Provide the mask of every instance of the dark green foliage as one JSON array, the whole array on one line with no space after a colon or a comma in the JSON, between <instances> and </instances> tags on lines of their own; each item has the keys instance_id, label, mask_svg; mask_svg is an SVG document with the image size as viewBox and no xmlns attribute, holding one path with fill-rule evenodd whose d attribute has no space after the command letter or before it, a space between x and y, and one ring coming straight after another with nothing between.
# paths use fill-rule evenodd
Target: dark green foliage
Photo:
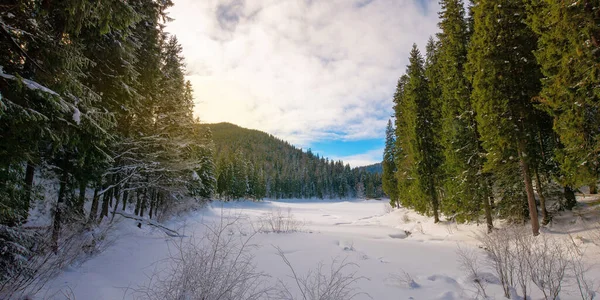
<instances>
[{"instance_id":1,"label":"dark green foliage","mask_svg":"<svg viewBox=\"0 0 600 300\"><path fill-rule=\"evenodd\" d=\"M598 180L600 168L600 80L600 68L598 64L600 60L600 7L596 1L556 1L536 0L529 3L529 23L539 36L536 57L542 68L545 77L542 81L543 87L540 98L540 106L553 115L554 119L553 125L562 145L556 155L562 171L561 183L573 186L589 185L595 187Z\"/></svg>"},{"instance_id":2,"label":"dark green foliage","mask_svg":"<svg viewBox=\"0 0 600 300\"><path fill-rule=\"evenodd\" d=\"M53 203L52 250L58 251L62 223L102 221L110 215L110 210L125 209L134 202L137 215L156 218L189 197L204 198L213 196L216 182L210 133L200 131L192 117L193 102L191 84L185 81L183 59L177 39L163 31L167 9L173 2L144 0L124 1L109 0L100 2L76 1L10 1L1 5L0 18L0 157L0 223L12 226L26 222L31 200L38 198L40 186L33 180L41 179L57 185L58 193L56 199L44 199ZM85 193L88 188L94 189L94 197L89 199ZM91 201L90 212L84 211L86 201Z\"/></svg>"},{"instance_id":3,"label":"dark green foliage","mask_svg":"<svg viewBox=\"0 0 600 300\"><path fill-rule=\"evenodd\" d=\"M443 169L446 175L444 183L444 199L442 205L442 210L446 215L453 216L459 221L473 221L479 218L483 210L482 202L488 201L489 191L486 175L482 171L483 161L475 117L475 113L471 104L471 86L466 77L464 71L467 59L467 45L469 37L463 4L462 0L447 0L441 2L440 24L438 64L442 75L439 82L441 93L441 105L442 109L441 118L441 141L444 151L444 162Z\"/></svg>"},{"instance_id":4,"label":"dark green foliage","mask_svg":"<svg viewBox=\"0 0 600 300\"><path fill-rule=\"evenodd\" d=\"M217 193L221 198L228 199L248 198L259 199L265 197L277 199L282 198L334 198L357 197L378 198L383 196L381 185L381 174L372 173L360 168L353 169L339 161L335 162L315 155L309 150L305 152L293 146L266 133L255 130L245 129L229 123L199 125L204 128L210 127L213 133L217 166Z\"/></svg>"},{"instance_id":5,"label":"dark green foliage","mask_svg":"<svg viewBox=\"0 0 600 300\"><path fill-rule=\"evenodd\" d=\"M545 224L550 221L551 215L547 210L547 199L555 200L563 208L571 208L575 203L573 186L590 185L590 192L595 192L599 173L599 81L600 9L590 1L561 2L544 0L526 1L499 1L483 0L473 1L466 18L463 0L441 0L441 6L438 41L430 39L427 46L427 58L425 63L414 46L406 74L399 79L394 99L396 146L386 148L384 155L384 186L389 190L390 177L385 170L395 170L399 203L423 213L435 212L436 203L446 216L458 221L480 221L483 215L489 231L493 228L492 215L523 221L529 216L534 234L538 234L537 201ZM394 164L385 163L393 155Z\"/></svg>"},{"instance_id":6,"label":"dark green foliage","mask_svg":"<svg viewBox=\"0 0 600 300\"><path fill-rule=\"evenodd\" d=\"M390 198L390 204L394 206L398 206L398 183L395 175L397 171L395 161L395 147L396 143L395 130L392 124L391 120L389 120L386 130L386 135L385 146L382 166L383 164L382 183L383 190Z\"/></svg>"},{"instance_id":7,"label":"dark green foliage","mask_svg":"<svg viewBox=\"0 0 600 300\"><path fill-rule=\"evenodd\" d=\"M406 76L400 79L395 98L397 150L396 159L399 200L405 206L413 207L418 211L424 213L432 213L438 222L439 199L438 194L439 167L441 162L440 149L436 138L437 120L435 120L436 110L433 106L435 102L431 98L431 93L423 59L417 48L414 44L410 56L410 63L407 69Z\"/></svg>"},{"instance_id":8,"label":"dark green foliage","mask_svg":"<svg viewBox=\"0 0 600 300\"><path fill-rule=\"evenodd\" d=\"M525 3L518 1L478 1L475 10L474 21L474 31L469 54L469 72L472 77L473 91L472 96L479 132L483 147L487 153L483 171L494 173L495 187L501 201L499 207L503 215L520 218L527 210L523 204L527 198L534 234L537 234L537 215L531 177L534 169L533 153L530 149L538 130L536 118L539 113L533 106L532 99L539 94L541 74L533 53L536 46L536 37L524 21ZM521 169L522 178L517 177Z\"/></svg>"}]
</instances>

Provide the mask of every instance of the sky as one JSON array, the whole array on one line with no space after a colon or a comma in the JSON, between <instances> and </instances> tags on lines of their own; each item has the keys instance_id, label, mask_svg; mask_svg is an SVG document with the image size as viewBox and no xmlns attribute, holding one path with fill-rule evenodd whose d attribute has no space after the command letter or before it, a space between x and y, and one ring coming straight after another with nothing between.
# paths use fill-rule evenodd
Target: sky
<instances>
[{"instance_id":1,"label":"sky","mask_svg":"<svg viewBox=\"0 0 600 300\"><path fill-rule=\"evenodd\" d=\"M439 7L437 0L174 0L175 6L169 9L169 14L174 20L167 25L167 31L176 35L183 48L188 78L194 87L195 114L204 123L230 122L243 127L265 131L304 149L336 160L340 159L354 167L380 162L382 158L386 124L393 113L392 100L398 78L404 73L408 60L408 54L414 42L423 50L429 37L436 33Z\"/></svg>"}]
</instances>

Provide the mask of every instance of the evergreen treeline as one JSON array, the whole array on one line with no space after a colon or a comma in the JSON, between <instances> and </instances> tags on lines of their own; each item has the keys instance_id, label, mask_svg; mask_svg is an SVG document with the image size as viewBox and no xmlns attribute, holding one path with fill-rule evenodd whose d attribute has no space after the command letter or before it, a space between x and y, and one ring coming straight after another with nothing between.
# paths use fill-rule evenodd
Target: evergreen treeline
<instances>
[{"instance_id":1,"label":"evergreen treeline","mask_svg":"<svg viewBox=\"0 0 600 300\"><path fill-rule=\"evenodd\" d=\"M515 220L530 220L534 235L539 233L538 209L544 224L550 221L546 200L555 197L561 209L571 209L575 203L574 189L587 184L591 193L596 193L600 167L600 8L594 1L500 0L479 0L471 2L468 17L462 0L441 0L440 32L427 43L425 56L413 45L406 73L399 79L394 98L395 124L388 123L383 166L383 187L394 205L403 205L433 216L437 222L441 213L460 222L485 220L489 230L493 228L492 217L500 217Z\"/></svg>"},{"instance_id":2,"label":"evergreen treeline","mask_svg":"<svg viewBox=\"0 0 600 300\"><path fill-rule=\"evenodd\" d=\"M26 222L31 204L48 194L43 189L59 188L55 199L45 199L53 204L53 239L55 252L63 224L102 222L114 210L124 209L130 203L138 216L154 218L186 196L210 197L215 187L210 136L196 126L192 115L193 103L191 85L185 81L182 50L175 37L164 31L164 24L169 19L164 10L173 4L170 0L92 1L29 1L13 0L0 3L0 221L2 225L14 226Z\"/></svg>"},{"instance_id":3,"label":"evergreen treeline","mask_svg":"<svg viewBox=\"0 0 600 300\"><path fill-rule=\"evenodd\" d=\"M341 161L335 161L313 154L310 149L305 152L269 134L255 130L245 129L229 123L200 125L201 129L210 127L215 145L215 155L218 196L224 199L250 198L259 199L266 197L275 199L284 198L333 198L356 197L378 198L383 196L380 174L370 172L363 168L352 168Z\"/></svg>"},{"instance_id":4,"label":"evergreen treeline","mask_svg":"<svg viewBox=\"0 0 600 300\"><path fill-rule=\"evenodd\" d=\"M382 174L383 170L382 163L375 163L375 164L364 166L358 167L358 169L363 170L367 172L372 173Z\"/></svg>"}]
</instances>

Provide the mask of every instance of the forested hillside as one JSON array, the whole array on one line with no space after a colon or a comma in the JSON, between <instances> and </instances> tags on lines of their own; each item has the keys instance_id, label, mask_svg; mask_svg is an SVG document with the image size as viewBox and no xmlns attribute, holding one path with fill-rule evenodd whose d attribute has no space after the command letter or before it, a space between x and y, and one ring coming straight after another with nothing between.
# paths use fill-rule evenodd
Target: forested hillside
<instances>
[{"instance_id":1,"label":"forested hillside","mask_svg":"<svg viewBox=\"0 0 600 300\"><path fill-rule=\"evenodd\" d=\"M382 197L381 175L369 172L361 168L352 168L341 161L334 161L314 154L309 150L305 152L276 137L260 131L247 129L228 123L198 125L205 130L209 127L214 141L217 183L217 196L226 199L248 198L259 199L266 197L271 198L329 198L362 197L373 198Z\"/></svg>"},{"instance_id":2,"label":"forested hillside","mask_svg":"<svg viewBox=\"0 0 600 300\"><path fill-rule=\"evenodd\" d=\"M382 163L377 163L375 164L359 167L358 168L358 169L363 170L369 173L378 174L382 174L383 170Z\"/></svg>"},{"instance_id":3,"label":"forested hillside","mask_svg":"<svg viewBox=\"0 0 600 300\"><path fill-rule=\"evenodd\" d=\"M570 209L576 204L574 191L582 186L589 186L589 193L596 194L600 168L600 67L600 8L591 1L534 1L488 0L474 1L467 14L462 0L442 0L439 24L440 33L427 44L424 56L414 44L405 74L400 77L394 97L395 124L388 123L384 162L383 185L393 202L433 216L437 222L441 215L460 221L484 221L491 232L494 217L518 221L530 220L534 236L539 234L538 212L543 224L548 224L555 210Z\"/></svg>"}]
</instances>

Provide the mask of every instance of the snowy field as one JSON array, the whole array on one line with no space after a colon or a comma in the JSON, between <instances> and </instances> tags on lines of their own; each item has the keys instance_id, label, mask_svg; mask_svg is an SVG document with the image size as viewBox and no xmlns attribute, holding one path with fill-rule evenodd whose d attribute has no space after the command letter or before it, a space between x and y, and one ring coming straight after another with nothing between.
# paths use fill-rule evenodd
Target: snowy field
<instances>
[{"instance_id":1,"label":"snowy field","mask_svg":"<svg viewBox=\"0 0 600 300\"><path fill-rule=\"evenodd\" d=\"M402 208L391 211L385 207L385 201L369 200L328 201L316 200L289 200L281 201L212 203L206 208L172 220L164 225L186 236L199 236L207 228L203 224L218 222L223 214L228 218L236 216L241 218L242 230L231 234L251 235L264 216L280 208L287 214L288 207L295 218L303 223L301 231L292 233L257 233L251 241L259 247L254 250L257 269L271 275L270 281L274 283L279 279L292 286L290 271L277 253L276 246L281 249L298 274L304 274L321 262L328 266L334 258L354 263L347 271L356 271L358 276L365 276L355 285L363 293L354 299L472 299L477 290L472 279L461 268L457 251L458 246L475 251L482 258L484 254L475 238L485 227L474 224L458 225L446 222L435 224L429 219ZM163 231L149 226L136 227L134 220L122 219L113 235L116 239L109 248L80 266L69 269L49 283L46 290L38 294L38 299L133 299L133 290L144 284L157 268L156 262L166 259L173 248L172 241L179 239L167 236ZM562 217L565 224L543 229L543 234L560 236L567 232L572 232L591 269L588 276L600 283L600 271L592 262L600 262L600 248L590 241L578 218L571 215ZM503 299L503 292L491 270L483 268L488 282L486 289L491 299ZM575 286L564 284L561 299L581 299ZM543 295L532 285L533 299L543 299ZM415 281L407 284L406 273ZM598 214L597 205L594 210L588 213ZM558 225L562 218L557 217Z\"/></svg>"}]
</instances>

